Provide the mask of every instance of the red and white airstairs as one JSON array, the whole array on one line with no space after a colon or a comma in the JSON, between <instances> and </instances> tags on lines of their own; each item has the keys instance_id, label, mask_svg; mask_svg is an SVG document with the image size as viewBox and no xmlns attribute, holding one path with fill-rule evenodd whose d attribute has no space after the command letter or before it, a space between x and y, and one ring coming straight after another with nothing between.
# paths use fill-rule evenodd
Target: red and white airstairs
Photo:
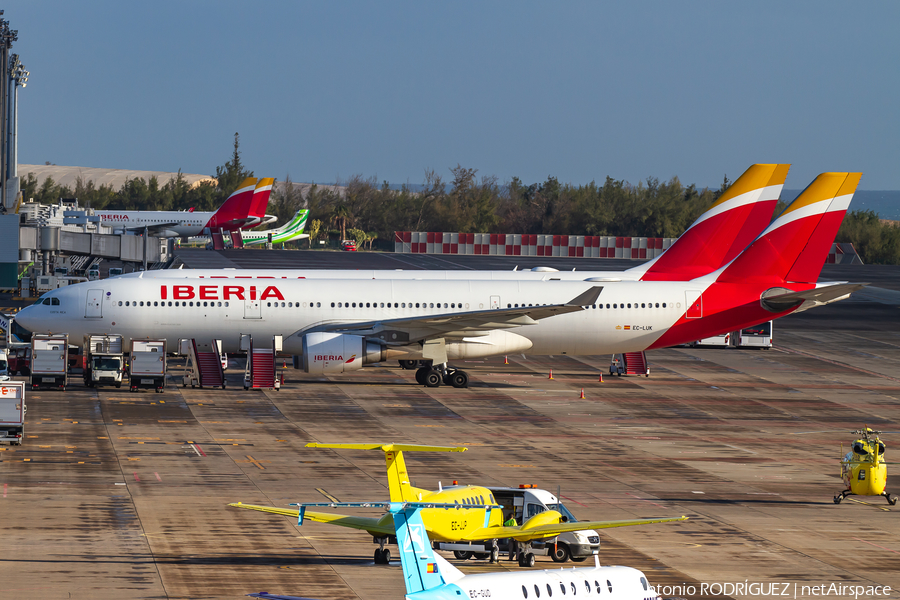
<instances>
[{"instance_id":1,"label":"red and white airstairs","mask_svg":"<svg viewBox=\"0 0 900 600\"><path fill-rule=\"evenodd\" d=\"M222 340L211 340L209 344L198 344L195 339L180 339L179 344L179 353L187 357L182 385L194 387L218 387L225 388L224 370L222 364Z\"/></svg>"},{"instance_id":2,"label":"red and white airstairs","mask_svg":"<svg viewBox=\"0 0 900 600\"><path fill-rule=\"evenodd\" d=\"M271 345L259 347L254 345L252 337L248 334L242 334L240 349L247 353L247 359L243 383L244 389L269 389L280 390L283 380L276 374L276 354L281 351L283 338L279 335L273 336Z\"/></svg>"}]
</instances>

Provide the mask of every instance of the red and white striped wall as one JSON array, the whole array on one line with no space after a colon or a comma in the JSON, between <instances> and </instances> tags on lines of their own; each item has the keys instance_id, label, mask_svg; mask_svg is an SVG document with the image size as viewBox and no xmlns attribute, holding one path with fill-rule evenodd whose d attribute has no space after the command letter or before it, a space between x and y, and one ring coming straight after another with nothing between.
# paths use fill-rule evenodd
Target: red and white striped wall
<instances>
[{"instance_id":1,"label":"red and white striped wall","mask_svg":"<svg viewBox=\"0 0 900 600\"><path fill-rule=\"evenodd\" d=\"M864 264L855 249L852 243L833 243L826 260L826 264L851 264L860 265Z\"/></svg>"},{"instance_id":2,"label":"red and white striped wall","mask_svg":"<svg viewBox=\"0 0 900 600\"><path fill-rule=\"evenodd\" d=\"M662 238L533 234L505 234L426 232L395 232L395 253L470 255L527 256L647 259L656 257L671 245L675 238Z\"/></svg>"}]
</instances>

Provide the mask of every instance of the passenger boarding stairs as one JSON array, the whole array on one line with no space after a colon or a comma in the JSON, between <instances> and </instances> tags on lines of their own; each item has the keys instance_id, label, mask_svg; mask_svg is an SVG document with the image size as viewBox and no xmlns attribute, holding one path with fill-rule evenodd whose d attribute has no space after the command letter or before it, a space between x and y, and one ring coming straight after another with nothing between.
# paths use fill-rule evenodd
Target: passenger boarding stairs
<instances>
[{"instance_id":1,"label":"passenger boarding stairs","mask_svg":"<svg viewBox=\"0 0 900 600\"><path fill-rule=\"evenodd\" d=\"M243 238L240 230L236 231L231 231L230 235L232 242L232 248L244 248Z\"/></svg>"},{"instance_id":2,"label":"passenger boarding stairs","mask_svg":"<svg viewBox=\"0 0 900 600\"><path fill-rule=\"evenodd\" d=\"M183 381L183 388L189 384L193 387L218 387L225 388L224 371L221 360L222 340L211 340L211 344L199 347L195 339L181 339L179 345L180 353L187 356Z\"/></svg>"},{"instance_id":3,"label":"passenger boarding stairs","mask_svg":"<svg viewBox=\"0 0 900 600\"><path fill-rule=\"evenodd\" d=\"M282 335L274 336L270 347L255 347L252 338L249 334L241 334L241 350L247 352L247 360L244 377L244 389L259 389L263 388L279 390L282 383L276 373L276 365L275 361L277 352L281 351L282 341Z\"/></svg>"},{"instance_id":4,"label":"passenger boarding stairs","mask_svg":"<svg viewBox=\"0 0 900 600\"><path fill-rule=\"evenodd\" d=\"M610 374L619 376L624 375L643 375L649 377L650 370L644 351L640 352L632 352L617 354L613 355L610 367Z\"/></svg>"},{"instance_id":5,"label":"passenger boarding stairs","mask_svg":"<svg viewBox=\"0 0 900 600\"><path fill-rule=\"evenodd\" d=\"M216 232L211 233L212 243L214 250L225 250L224 240L224 236L221 230Z\"/></svg>"}]
</instances>

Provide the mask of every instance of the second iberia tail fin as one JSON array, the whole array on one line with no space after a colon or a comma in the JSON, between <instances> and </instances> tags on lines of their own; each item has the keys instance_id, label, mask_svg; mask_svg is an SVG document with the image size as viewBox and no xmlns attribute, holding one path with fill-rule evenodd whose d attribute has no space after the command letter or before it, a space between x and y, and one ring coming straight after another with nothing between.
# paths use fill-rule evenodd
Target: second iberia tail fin
<instances>
[{"instance_id":1,"label":"second iberia tail fin","mask_svg":"<svg viewBox=\"0 0 900 600\"><path fill-rule=\"evenodd\" d=\"M752 244L721 272L717 281L722 282L815 283L860 180L862 173L830 172L819 175Z\"/></svg>"}]
</instances>

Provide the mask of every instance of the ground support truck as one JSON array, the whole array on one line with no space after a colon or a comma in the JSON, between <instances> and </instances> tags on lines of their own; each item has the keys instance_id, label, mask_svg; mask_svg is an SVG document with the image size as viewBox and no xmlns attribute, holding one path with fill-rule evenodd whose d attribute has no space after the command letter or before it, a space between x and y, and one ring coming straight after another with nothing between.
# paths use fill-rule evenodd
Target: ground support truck
<instances>
[{"instance_id":1,"label":"ground support truck","mask_svg":"<svg viewBox=\"0 0 900 600\"><path fill-rule=\"evenodd\" d=\"M26 409L25 400L25 382L6 382L0 383L0 442L8 442L12 445L21 445L24 438L24 429Z\"/></svg>"},{"instance_id":2,"label":"ground support truck","mask_svg":"<svg viewBox=\"0 0 900 600\"><path fill-rule=\"evenodd\" d=\"M577 522L574 516L552 493L526 484L516 488L488 487L498 504L503 506L504 519L508 514L513 514L517 523L521 525L534 516L547 510L559 511L568 522ZM599 550L600 540L598 532L593 529L564 533L556 537L532 542L532 552L537 555L550 555L553 561L562 563L571 559L577 562L583 561ZM468 543L435 543L435 549L453 551L456 558L464 560L473 557L477 559L489 559L493 548L493 541ZM498 540L498 546L503 555L508 546L508 540Z\"/></svg>"},{"instance_id":3,"label":"ground support truck","mask_svg":"<svg viewBox=\"0 0 900 600\"><path fill-rule=\"evenodd\" d=\"M68 334L36 334L32 336L31 349L31 384L33 390L43 385L64 390L67 383L68 357Z\"/></svg>"},{"instance_id":4,"label":"ground support truck","mask_svg":"<svg viewBox=\"0 0 900 600\"><path fill-rule=\"evenodd\" d=\"M140 388L154 389L158 393L163 393L165 387L166 369L166 355L165 350L166 340L132 340L132 347L130 369L130 388L133 393Z\"/></svg>"},{"instance_id":5,"label":"ground support truck","mask_svg":"<svg viewBox=\"0 0 900 600\"><path fill-rule=\"evenodd\" d=\"M117 388L121 387L123 378L124 368L123 339L121 335L115 334L107 335L85 335L83 339L82 354L84 361L84 367L83 372L84 382L87 387L94 387L100 385L113 385Z\"/></svg>"}]
</instances>

